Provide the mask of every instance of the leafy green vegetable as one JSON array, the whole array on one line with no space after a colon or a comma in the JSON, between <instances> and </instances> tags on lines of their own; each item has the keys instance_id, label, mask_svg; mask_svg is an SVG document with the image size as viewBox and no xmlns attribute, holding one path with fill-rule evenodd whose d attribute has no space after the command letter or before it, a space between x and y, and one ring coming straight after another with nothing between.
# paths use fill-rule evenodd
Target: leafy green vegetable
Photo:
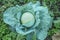
<instances>
[{"instance_id":1,"label":"leafy green vegetable","mask_svg":"<svg viewBox=\"0 0 60 40\"><path fill-rule=\"evenodd\" d=\"M37 3L33 3L31 2L21 6L17 5L13 7L8 8L4 13L3 15L3 19L6 24L10 25L11 29L16 30L14 31L22 35L26 35L27 36L26 39L28 40L32 40L32 36L33 34L31 33L36 33L37 37L36 35L37 39L42 40L44 40L46 38L49 28L51 28L52 20L52 19L49 14L48 9L47 7L41 6L40 5L39 1L35 2ZM23 14L27 12L29 12L34 15L35 19L35 24L31 27L26 27L23 25L22 24L20 20L21 20L22 13ZM25 18L24 17L24 19L25 19ZM30 24L29 23L29 25L30 25Z\"/></svg>"}]
</instances>

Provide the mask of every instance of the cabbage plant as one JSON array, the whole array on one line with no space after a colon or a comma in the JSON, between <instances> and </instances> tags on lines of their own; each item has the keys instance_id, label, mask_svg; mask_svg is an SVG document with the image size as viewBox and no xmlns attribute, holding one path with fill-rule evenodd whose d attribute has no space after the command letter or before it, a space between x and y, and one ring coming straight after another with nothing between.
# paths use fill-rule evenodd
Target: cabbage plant
<instances>
[{"instance_id":1,"label":"cabbage plant","mask_svg":"<svg viewBox=\"0 0 60 40\"><path fill-rule=\"evenodd\" d=\"M13 7L8 8L4 13L3 15L3 19L6 24L10 25L10 28L16 32L22 35L28 36L25 38L28 40L32 40L32 35L35 34L36 34L36 40L44 40L47 36L47 34L50 27L51 29L52 19L50 16L49 11L48 13L48 8L43 6L41 6L41 4L37 1L38 2L34 3L31 2L21 6L17 5Z\"/></svg>"}]
</instances>

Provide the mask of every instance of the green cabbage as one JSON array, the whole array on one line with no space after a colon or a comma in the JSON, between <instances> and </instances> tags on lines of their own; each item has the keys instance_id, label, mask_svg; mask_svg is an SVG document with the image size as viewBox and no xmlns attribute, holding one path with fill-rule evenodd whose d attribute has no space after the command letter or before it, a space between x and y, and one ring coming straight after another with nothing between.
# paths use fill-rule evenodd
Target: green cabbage
<instances>
[{"instance_id":1,"label":"green cabbage","mask_svg":"<svg viewBox=\"0 0 60 40\"><path fill-rule=\"evenodd\" d=\"M43 6L40 6L40 3L37 1L38 2L34 3L31 2L21 6L17 5L13 7L8 8L4 13L3 15L3 19L6 24L10 25L10 28L16 32L20 34L28 36L25 38L28 40L32 40L32 35L35 34L36 34L36 38L38 38L35 40L44 40L47 36L47 34L50 27L51 29L52 19L50 16L49 11L48 13L48 8ZM20 20L21 20L21 17L23 13L25 13L26 12L31 12L35 17L35 22L33 26L32 27L28 27L28 28L23 26Z\"/></svg>"}]
</instances>

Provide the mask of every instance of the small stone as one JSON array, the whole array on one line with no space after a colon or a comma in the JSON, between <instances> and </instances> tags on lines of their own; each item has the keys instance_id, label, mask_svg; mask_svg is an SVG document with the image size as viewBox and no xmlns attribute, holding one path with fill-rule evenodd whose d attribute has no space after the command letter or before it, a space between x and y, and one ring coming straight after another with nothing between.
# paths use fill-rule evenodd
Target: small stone
<instances>
[{"instance_id":1,"label":"small stone","mask_svg":"<svg viewBox=\"0 0 60 40\"><path fill-rule=\"evenodd\" d=\"M22 25L27 26L25 27L30 27L34 24L35 20L34 16L32 16L34 15L28 12L27 12L23 14L21 18Z\"/></svg>"},{"instance_id":2,"label":"small stone","mask_svg":"<svg viewBox=\"0 0 60 40\"><path fill-rule=\"evenodd\" d=\"M60 40L60 32L58 32L52 36L52 40Z\"/></svg>"}]
</instances>

